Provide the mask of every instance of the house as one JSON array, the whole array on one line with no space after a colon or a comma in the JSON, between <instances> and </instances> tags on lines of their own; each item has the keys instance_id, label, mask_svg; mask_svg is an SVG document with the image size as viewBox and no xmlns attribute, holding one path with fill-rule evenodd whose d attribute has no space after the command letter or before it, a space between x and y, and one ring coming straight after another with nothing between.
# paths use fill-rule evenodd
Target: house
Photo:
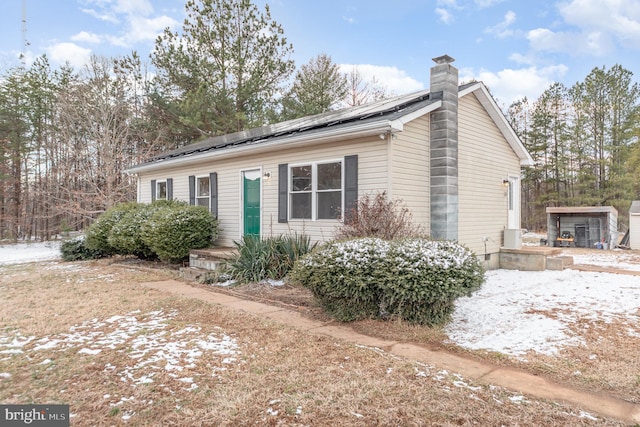
<instances>
[{"instance_id":1,"label":"house","mask_svg":"<svg viewBox=\"0 0 640 427\"><path fill-rule=\"evenodd\" d=\"M162 198L174 198L209 207L220 221L221 233L215 245L228 246L245 234L266 236L303 232L316 241L329 240L341 223L341 212L348 212L360 196L385 191L391 199L399 199L410 209L414 221L430 231L432 237L459 241L485 259L488 267L496 267L504 230L520 228L520 168L534 163L483 83L475 82L458 86L458 70L452 65L453 59L446 55L434 59L430 77L430 89L372 103L208 139L162 154L130 168L128 172L137 176L139 203Z\"/></svg>"}]
</instances>

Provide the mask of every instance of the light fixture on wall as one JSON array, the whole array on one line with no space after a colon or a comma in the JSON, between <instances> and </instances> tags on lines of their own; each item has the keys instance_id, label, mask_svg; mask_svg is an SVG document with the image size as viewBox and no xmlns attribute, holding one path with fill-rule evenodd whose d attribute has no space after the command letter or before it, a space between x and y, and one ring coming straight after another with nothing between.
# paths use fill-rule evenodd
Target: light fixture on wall
<instances>
[{"instance_id":1,"label":"light fixture on wall","mask_svg":"<svg viewBox=\"0 0 640 427\"><path fill-rule=\"evenodd\" d=\"M386 133L380 133L379 136L380 139L383 140L386 138Z\"/></svg>"},{"instance_id":2,"label":"light fixture on wall","mask_svg":"<svg viewBox=\"0 0 640 427\"><path fill-rule=\"evenodd\" d=\"M267 180L269 180L271 177L271 172L269 171L265 171L263 174L263 178Z\"/></svg>"},{"instance_id":3,"label":"light fixture on wall","mask_svg":"<svg viewBox=\"0 0 640 427\"><path fill-rule=\"evenodd\" d=\"M504 179L502 180L502 184L504 187L508 187L509 185L509 181L508 179Z\"/></svg>"}]
</instances>

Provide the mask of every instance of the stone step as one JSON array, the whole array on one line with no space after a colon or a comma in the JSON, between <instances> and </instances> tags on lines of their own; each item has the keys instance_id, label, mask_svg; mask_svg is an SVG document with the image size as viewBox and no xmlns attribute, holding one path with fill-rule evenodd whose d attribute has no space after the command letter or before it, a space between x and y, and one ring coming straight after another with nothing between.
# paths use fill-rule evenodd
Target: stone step
<instances>
[{"instance_id":1,"label":"stone step","mask_svg":"<svg viewBox=\"0 0 640 427\"><path fill-rule=\"evenodd\" d=\"M191 281L195 281L197 282L204 278L208 274L209 270L191 267L184 267L180 269L180 277L187 280Z\"/></svg>"},{"instance_id":2,"label":"stone step","mask_svg":"<svg viewBox=\"0 0 640 427\"><path fill-rule=\"evenodd\" d=\"M574 260L572 256L556 256L552 257L548 257L546 261L546 269L551 270L558 270L560 271L574 264Z\"/></svg>"},{"instance_id":3,"label":"stone step","mask_svg":"<svg viewBox=\"0 0 640 427\"><path fill-rule=\"evenodd\" d=\"M191 250L189 256L189 266L191 267L210 271L217 270L221 264L235 256L237 252L234 248L220 247L210 248Z\"/></svg>"}]
</instances>

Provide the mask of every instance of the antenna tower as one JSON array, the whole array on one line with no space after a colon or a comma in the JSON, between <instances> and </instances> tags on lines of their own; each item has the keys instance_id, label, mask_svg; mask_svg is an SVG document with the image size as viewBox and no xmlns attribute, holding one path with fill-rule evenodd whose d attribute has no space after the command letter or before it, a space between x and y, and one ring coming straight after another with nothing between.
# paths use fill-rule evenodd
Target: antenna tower
<instances>
[{"instance_id":1,"label":"antenna tower","mask_svg":"<svg viewBox=\"0 0 640 427\"><path fill-rule=\"evenodd\" d=\"M27 40L27 33L26 10L26 0L22 0L22 17L21 24L22 44L22 48L20 56L21 63L24 67L26 63L26 54L27 48L29 44Z\"/></svg>"}]
</instances>

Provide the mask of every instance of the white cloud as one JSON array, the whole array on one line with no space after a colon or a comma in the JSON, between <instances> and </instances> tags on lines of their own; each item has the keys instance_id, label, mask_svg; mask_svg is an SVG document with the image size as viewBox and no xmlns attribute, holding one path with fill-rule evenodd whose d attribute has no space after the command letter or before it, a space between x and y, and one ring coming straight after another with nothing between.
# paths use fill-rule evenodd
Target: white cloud
<instances>
[{"instance_id":1,"label":"white cloud","mask_svg":"<svg viewBox=\"0 0 640 427\"><path fill-rule=\"evenodd\" d=\"M474 3L480 8L486 8L491 7L497 4L502 2L504 0L474 0Z\"/></svg>"},{"instance_id":2,"label":"white cloud","mask_svg":"<svg viewBox=\"0 0 640 427\"><path fill-rule=\"evenodd\" d=\"M91 53L91 49L83 48L73 43L63 42L61 43L57 43L51 46L46 49L48 56L54 61L61 64L67 62L75 68L80 68L89 63Z\"/></svg>"},{"instance_id":3,"label":"white cloud","mask_svg":"<svg viewBox=\"0 0 640 427\"><path fill-rule=\"evenodd\" d=\"M540 68L534 66L518 69L506 69L496 72L483 69L478 71L466 68L460 70L460 81L480 80L485 83L500 106L507 107L512 103L524 97L535 100L553 83L559 80L569 69L564 65L554 65Z\"/></svg>"},{"instance_id":4,"label":"white cloud","mask_svg":"<svg viewBox=\"0 0 640 427\"><path fill-rule=\"evenodd\" d=\"M94 43L92 44L100 43L101 39L101 37L97 34L84 31L81 31L81 32L71 37L71 40L77 42Z\"/></svg>"},{"instance_id":5,"label":"white cloud","mask_svg":"<svg viewBox=\"0 0 640 427\"><path fill-rule=\"evenodd\" d=\"M553 31L547 28L539 28L529 31L527 37L530 43L531 48L537 51L545 51L567 53L573 55L604 56L616 50L616 44L626 48L640 49L640 3L636 0L570 0L558 4L558 10L568 28L561 31Z\"/></svg>"},{"instance_id":6,"label":"white cloud","mask_svg":"<svg viewBox=\"0 0 640 427\"><path fill-rule=\"evenodd\" d=\"M441 8L437 8L436 7L435 12L438 16L440 21L446 24L448 24L452 23L454 18L452 13L450 13L447 9Z\"/></svg>"},{"instance_id":7,"label":"white cloud","mask_svg":"<svg viewBox=\"0 0 640 427\"><path fill-rule=\"evenodd\" d=\"M344 73L350 73L356 66L358 71L365 81L370 81L375 78L379 84L383 86L389 94L404 94L424 89L423 83L407 75L404 71L392 66L381 66L366 64L339 64L340 70Z\"/></svg>"},{"instance_id":8,"label":"white cloud","mask_svg":"<svg viewBox=\"0 0 640 427\"><path fill-rule=\"evenodd\" d=\"M81 11L93 17L103 21L110 22L115 24L119 23L119 22L115 15L111 12L100 12L94 9L90 9L84 8Z\"/></svg>"},{"instance_id":9,"label":"white cloud","mask_svg":"<svg viewBox=\"0 0 640 427\"><path fill-rule=\"evenodd\" d=\"M602 33L611 36L624 46L640 48L640 3L636 0L571 0L560 4L558 8L561 15L567 23L579 28L581 32L589 34Z\"/></svg>"},{"instance_id":10,"label":"white cloud","mask_svg":"<svg viewBox=\"0 0 640 427\"><path fill-rule=\"evenodd\" d=\"M554 32L545 28L538 28L528 32L527 37L530 43L531 48L538 51L560 52L575 55L601 56L606 54L614 49L614 45L612 39L607 33L598 31L578 33L576 32Z\"/></svg>"},{"instance_id":11,"label":"white cloud","mask_svg":"<svg viewBox=\"0 0 640 427\"><path fill-rule=\"evenodd\" d=\"M129 20L129 29L127 33L126 39L131 43L142 41L153 41L157 36L160 33L167 27L173 27L178 24L173 18L166 16L160 16L153 18L148 18L137 16L132 16Z\"/></svg>"},{"instance_id":12,"label":"white cloud","mask_svg":"<svg viewBox=\"0 0 640 427\"><path fill-rule=\"evenodd\" d=\"M147 16L153 13L153 8L151 4L148 0L117 0L115 5L113 7L114 12L122 14L139 14L145 16Z\"/></svg>"},{"instance_id":13,"label":"white cloud","mask_svg":"<svg viewBox=\"0 0 640 427\"><path fill-rule=\"evenodd\" d=\"M113 46L129 48L139 42L153 41L166 27L174 27L179 24L176 20L166 15L153 16L154 8L149 0L82 0L84 5L89 6L82 11L98 19L120 25L118 33L95 34L84 31L71 38L77 42L96 43L100 40L105 40Z\"/></svg>"},{"instance_id":14,"label":"white cloud","mask_svg":"<svg viewBox=\"0 0 640 427\"><path fill-rule=\"evenodd\" d=\"M514 35L514 31L509 28L516 20L516 14L512 11L508 11L505 15L503 21L502 21L494 26L485 28L484 32L489 34L493 34L500 39L510 37Z\"/></svg>"}]
</instances>

